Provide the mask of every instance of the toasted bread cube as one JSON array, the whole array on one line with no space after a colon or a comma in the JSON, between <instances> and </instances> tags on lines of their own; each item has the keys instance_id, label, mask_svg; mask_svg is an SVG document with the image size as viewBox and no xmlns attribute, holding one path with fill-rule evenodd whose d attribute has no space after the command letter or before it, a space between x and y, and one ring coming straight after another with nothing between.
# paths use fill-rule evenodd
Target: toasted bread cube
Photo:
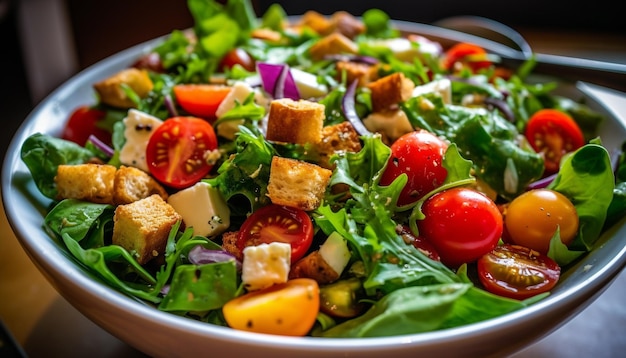
<instances>
[{"instance_id":1,"label":"toasted bread cube","mask_svg":"<svg viewBox=\"0 0 626 358\"><path fill-rule=\"evenodd\" d=\"M331 155L340 152L356 152L361 151L362 147L359 135L349 121L333 125L325 126L322 131L322 141L315 146L320 156L320 164L322 167L332 169L332 166L329 161Z\"/></svg>"},{"instance_id":2,"label":"toasted bread cube","mask_svg":"<svg viewBox=\"0 0 626 358\"><path fill-rule=\"evenodd\" d=\"M305 100L296 101L287 98L273 100L270 104L267 124L266 139L271 141L301 144L311 143L314 144L321 142L323 124L325 117L325 105L314 102Z\"/></svg>"},{"instance_id":3,"label":"toasted bread cube","mask_svg":"<svg viewBox=\"0 0 626 358\"><path fill-rule=\"evenodd\" d=\"M139 264L144 265L154 258L163 254L165 249L169 233L172 228L177 222L182 220L181 216L164 200L158 195L155 194L148 197L129 204L121 205L116 208L113 219L114 223L112 240L112 244L120 246L124 248L136 257Z\"/></svg>"},{"instance_id":4,"label":"toasted bread cube","mask_svg":"<svg viewBox=\"0 0 626 358\"><path fill-rule=\"evenodd\" d=\"M383 111L393 109L401 102L408 100L412 96L412 92L415 87L414 83L401 72L397 72L379 79L369 84L368 87L371 91L372 107L373 112Z\"/></svg>"},{"instance_id":5,"label":"toasted bread cube","mask_svg":"<svg viewBox=\"0 0 626 358\"><path fill-rule=\"evenodd\" d=\"M99 95L101 102L117 108L132 108L136 107L135 103L129 98L124 90L122 84L127 85L141 98L145 98L154 86L146 70L142 70L135 68L129 68L123 70L108 78L94 84L93 87Z\"/></svg>"},{"instance_id":6,"label":"toasted bread cube","mask_svg":"<svg viewBox=\"0 0 626 358\"><path fill-rule=\"evenodd\" d=\"M91 164L65 165L59 165L55 179L58 200L71 198L104 204L113 204L113 196L114 180L117 169L115 166L104 164Z\"/></svg>"},{"instance_id":7,"label":"toasted bread cube","mask_svg":"<svg viewBox=\"0 0 626 358\"><path fill-rule=\"evenodd\" d=\"M113 200L116 205L128 204L133 202L150 196L156 194L167 200L168 194L164 187L149 174L137 168L124 166L121 166L117 171L114 178L114 183Z\"/></svg>"},{"instance_id":8,"label":"toasted bread cube","mask_svg":"<svg viewBox=\"0 0 626 358\"><path fill-rule=\"evenodd\" d=\"M327 284L335 281L339 278L339 274L330 266L320 254L320 252L316 250L294 263L290 272L289 273L289 279L304 278L311 278L321 284Z\"/></svg>"},{"instance_id":9,"label":"toasted bread cube","mask_svg":"<svg viewBox=\"0 0 626 358\"><path fill-rule=\"evenodd\" d=\"M331 18L332 28L334 32L338 32L347 37L348 38L353 39L366 31L365 24L360 20L355 17L351 14L345 11L336 11Z\"/></svg>"},{"instance_id":10,"label":"toasted bread cube","mask_svg":"<svg viewBox=\"0 0 626 358\"><path fill-rule=\"evenodd\" d=\"M237 245L238 235L239 237L239 231L229 231L222 234L222 246L224 250L233 255L240 261L244 260L243 259L243 254Z\"/></svg>"},{"instance_id":11,"label":"toasted bread cube","mask_svg":"<svg viewBox=\"0 0 626 358\"><path fill-rule=\"evenodd\" d=\"M332 30L332 22L325 16L313 10L309 10L304 13L301 18L297 25L300 27L307 27L319 34L324 35L329 34Z\"/></svg>"},{"instance_id":12,"label":"toasted bread cube","mask_svg":"<svg viewBox=\"0 0 626 358\"><path fill-rule=\"evenodd\" d=\"M358 53L358 46L350 39L340 33L336 32L321 39L310 47L309 51L312 58L316 60L323 59L326 55L345 54L354 54Z\"/></svg>"},{"instance_id":13,"label":"toasted bread cube","mask_svg":"<svg viewBox=\"0 0 626 358\"><path fill-rule=\"evenodd\" d=\"M269 183L267 188L268 196L274 204L296 207L306 211L310 211L316 209L320 204L329 182L332 171L317 165L289 158L275 156L272 160L270 171Z\"/></svg>"},{"instance_id":14,"label":"toasted bread cube","mask_svg":"<svg viewBox=\"0 0 626 358\"><path fill-rule=\"evenodd\" d=\"M347 83L351 83L355 80L358 80L358 86L365 86L374 81L378 79L378 68L379 67L363 63L360 63L348 61L339 61L336 63L337 75L339 79L341 79L345 71Z\"/></svg>"}]
</instances>

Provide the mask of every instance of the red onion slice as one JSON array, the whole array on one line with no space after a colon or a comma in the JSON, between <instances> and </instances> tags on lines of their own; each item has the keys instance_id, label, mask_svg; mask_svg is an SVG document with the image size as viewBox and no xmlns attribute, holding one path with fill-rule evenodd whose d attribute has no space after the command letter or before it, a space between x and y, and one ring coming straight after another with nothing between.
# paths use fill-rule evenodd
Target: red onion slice
<instances>
[{"instance_id":1,"label":"red onion slice","mask_svg":"<svg viewBox=\"0 0 626 358\"><path fill-rule=\"evenodd\" d=\"M215 250L207 249L200 245L197 245L189 251L188 258L191 263L197 265L220 262L235 261L238 270L242 269L241 268L241 262L238 261L235 256L228 252L223 250Z\"/></svg>"},{"instance_id":2,"label":"red onion slice","mask_svg":"<svg viewBox=\"0 0 626 358\"><path fill-rule=\"evenodd\" d=\"M372 133L365 127L362 121L359 117L356 111L356 101L355 99L358 80L354 80L347 89L342 99L341 105L342 111L347 120L350 122L359 135L367 135Z\"/></svg>"},{"instance_id":3,"label":"red onion slice","mask_svg":"<svg viewBox=\"0 0 626 358\"><path fill-rule=\"evenodd\" d=\"M89 135L88 140L92 142L96 148L100 150L106 155L110 157L114 156L114 149L107 145L94 135Z\"/></svg>"}]
</instances>

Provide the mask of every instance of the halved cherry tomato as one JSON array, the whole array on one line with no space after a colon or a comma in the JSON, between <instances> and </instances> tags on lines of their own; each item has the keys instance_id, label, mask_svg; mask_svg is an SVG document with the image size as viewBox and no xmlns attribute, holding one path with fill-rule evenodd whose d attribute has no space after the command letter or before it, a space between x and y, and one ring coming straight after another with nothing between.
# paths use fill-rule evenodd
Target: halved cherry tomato
<instances>
[{"instance_id":1,"label":"halved cherry tomato","mask_svg":"<svg viewBox=\"0 0 626 358\"><path fill-rule=\"evenodd\" d=\"M574 119L564 112L553 109L543 109L534 113L530 118L526 126L525 135L528 141L535 151L544 155L546 174L551 174L556 173L559 169L561 159L564 154L576 150L584 145L584 137L582 131Z\"/></svg>"},{"instance_id":2,"label":"halved cherry tomato","mask_svg":"<svg viewBox=\"0 0 626 358\"><path fill-rule=\"evenodd\" d=\"M443 57L442 66L444 69L449 70L453 69L455 63L459 62L467 66L475 72L479 71L481 69L487 68L491 66L492 62L488 60L487 53L482 47L471 43L457 43L446 51Z\"/></svg>"},{"instance_id":3,"label":"halved cherry tomato","mask_svg":"<svg viewBox=\"0 0 626 358\"><path fill-rule=\"evenodd\" d=\"M194 117L180 117L168 118L154 132L150 137L146 151L146 158L150 172L157 180L170 187L180 189L193 185L206 175L214 165L209 159L211 152L217 148L217 138L212 126L205 120Z\"/></svg>"},{"instance_id":4,"label":"halved cherry tomato","mask_svg":"<svg viewBox=\"0 0 626 358\"><path fill-rule=\"evenodd\" d=\"M61 137L64 139L69 140L78 144L84 146L90 135L93 135L105 143L111 145L111 133L104 129L98 127L98 122L106 116L106 112L87 106L80 106L71 115L62 132Z\"/></svg>"},{"instance_id":5,"label":"halved cherry tomato","mask_svg":"<svg viewBox=\"0 0 626 358\"><path fill-rule=\"evenodd\" d=\"M308 278L298 278L260 290L247 293L228 302L223 306L222 310L225 320L231 328L251 332L291 336L305 336L315 324L320 305L320 298L319 287L316 281Z\"/></svg>"},{"instance_id":6,"label":"halved cherry tomato","mask_svg":"<svg viewBox=\"0 0 626 358\"><path fill-rule=\"evenodd\" d=\"M503 222L502 215L494 202L483 194L475 190L462 187L456 187L435 194L424 202L422 209L425 218L417 221L418 232L433 245L441 257L441 262L450 267L457 267L464 263L473 262L493 249L497 244L502 234L503 228Z\"/></svg>"},{"instance_id":7,"label":"halved cherry tomato","mask_svg":"<svg viewBox=\"0 0 626 358\"><path fill-rule=\"evenodd\" d=\"M245 220L240 229L236 243L237 248L242 251L246 246L254 246L264 243L281 242L290 244L292 249L291 256L292 264L302 258L310 247L313 239L313 225L311 219L305 211L292 207L270 204L255 211Z\"/></svg>"},{"instance_id":8,"label":"halved cherry tomato","mask_svg":"<svg viewBox=\"0 0 626 358\"><path fill-rule=\"evenodd\" d=\"M252 58L244 49L240 48L235 48L227 52L220 62L219 68L223 71L224 69L228 68L230 69L236 65L240 65L246 70L251 72L255 70L255 64Z\"/></svg>"},{"instance_id":9,"label":"halved cherry tomato","mask_svg":"<svg viewBox=\"0 0 626 358\"><path fill-rule=\"evenodd\" d=\"M222 85L204 84L180 84L173 87L177 103L189 114L211 120L215 120L215 114L219 106L224 99L231 91L231 87Z\"/></svg>"},{"instance_id":10,"label":"halved cherry tomato","mask_svg":"<svg viewBox=\"0 0 626 358\"><path fill-rule=\"evenodd\" d=\"M407 174L408 180L398 199L398 205L410 204L417 201L424 195L442 184L447 176L447 171L442 164L442 159L447 149L447 143L432 133L422 130L418 130L406 134L397 139L391 146L391 154L388 165L381 177L380 185L388 185L403 173Z\"/></svg>"},{"instance_id":11,"label":"halved cherry tomato","mask_svg":"<svg viewBox=\"0 0 626 358\"><path fill-rule=\"evenodd\" d=\"M517 197L506 207L504 217L508 240L515 244L531 248L544 254L548 253L550 241L559 227L561 241L566 245L570 244L578 232L579 220L576 208L568 198L561 193L548 189L535 189L524 193Z\"/></svg>"},{"instance_id":12,"label":"halved cherry tomato","mask_svg":"<svg viewBox=\"0 0 626 358\"><path fill-rule=\"evenodd\" d=\"M548 257L536 251L522 246L505 244L498 246L492 251L479 258L477 262L478 278L487 291L505 297L522 300L550 290L555 286L560 277L560 268L556 262Z\"/></svg>"}]
</instances>

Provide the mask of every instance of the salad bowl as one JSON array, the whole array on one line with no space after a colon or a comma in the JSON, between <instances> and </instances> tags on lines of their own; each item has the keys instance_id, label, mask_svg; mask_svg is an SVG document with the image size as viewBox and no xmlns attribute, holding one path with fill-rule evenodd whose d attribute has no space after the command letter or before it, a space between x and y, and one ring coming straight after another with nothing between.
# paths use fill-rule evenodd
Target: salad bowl
<instances>
[{"instance_id":1,"label":"salad bowl","mask_svg":"<svg viewBox=\"0 0 626 358\"><path fill-rule=\"evenodd\" d=\"M584 309L606 289L626 265L626 224L623 220L604 233L591 252L567 270L549 296L523 309L489 320L460 327L425 333L387 337L347 339L343 338L291 337L250 333L204 323L157 310L152 306L116 291L75 261L59 241L52 240L41 226L50 201L39 193L28 170L20 158L20 147L27 137L37 132L59 135L66 120L75 108L94 101L92 84L129 66L142 54L149 52L161 39L156 39L117 54L85 70L66 82L36 107L24 122L10 144L3 166L2 179L2 195L8 219L22 246L33 262L65 299L88 318L116 337L150 356L187 356L195 354L241 356L250 354L277 357L378 357L382 355L407 356L473 357L501 356L515 352L555 330ZM626 113L620 113L606 101L607 97L620 97L624 94L581 82L562 82L564 96L585 98L586 104L606 117L607 121L600 126L599 134L606 148L619 148L626 135ZM402 30L453 42L472 38L457 32L419 24L401 23Z\"/></svg>"}]
</instances>

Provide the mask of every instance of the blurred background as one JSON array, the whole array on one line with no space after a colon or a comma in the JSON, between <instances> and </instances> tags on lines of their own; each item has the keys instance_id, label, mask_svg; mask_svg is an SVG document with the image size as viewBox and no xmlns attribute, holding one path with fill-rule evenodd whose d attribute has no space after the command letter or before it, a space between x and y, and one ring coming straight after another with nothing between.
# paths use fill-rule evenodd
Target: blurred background
<instances>
[{"instance_id":1,"label":"blurred background","mask_svg":"<svg viewBox=\"0 0 626 358\"><path fill-rule=\"evenodd\" d=\"M193 25L185 0L110 0L106 1L84 0L0 0L0 43L2 47L0 61L4 73L1 77L0 96L0 118L2 122L2 153L4 153L10 137L34 106L59 85L74 74L104 58L133 45ZM525 35L535 50L559 54L569 54L626 63L626 24L621 14L609 0L598 0L580 5L564 0L526 0L522 2L487 0L462 1L458 0L417 1L383 0L316 0L313 6L308 2L278 1L289 15L300 15L312 8L326 15L338 10L346 10L357 16L371 8L383 9L394 19L430 23L450 16L467 15L483 16L506 24ZM258 15L262 14L274 1L252 0Z\"/></svg>"}]
</instances>

